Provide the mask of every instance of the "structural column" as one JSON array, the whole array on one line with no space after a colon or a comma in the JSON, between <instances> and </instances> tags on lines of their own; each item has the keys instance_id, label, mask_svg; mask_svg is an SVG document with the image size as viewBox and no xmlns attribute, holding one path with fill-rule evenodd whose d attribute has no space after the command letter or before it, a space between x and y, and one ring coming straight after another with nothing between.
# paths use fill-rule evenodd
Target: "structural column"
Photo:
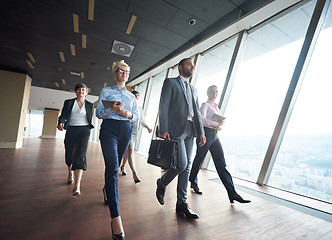
<instances>
[{"instance_id":1,"label":"structural column","mask_svg":"<svg viewBox=\"0 0 332 240\"><path fill-rule=\"evenodd\" d=\"M57 128L58 118L59 114L59 110L57 109L51 109L45 108L44 113L44 118L43 125L42 134L41 138L56 138Z\"/></svg>"},{"instance_id":2,"label":"structural column","mask_svg":"<svg viewBox=\"0 0 332 240\"><path fill-rule=\"evenodd\" d=\"M22 147L23 143L24 130L25 124L25 120L27 112L31 86L31 79L28 75L24 74L0 70L0 83L1 81L0 94L1 98L0 105L1 118L0 119L0 148L18 148Z\"/></svg>"}]
</instances>

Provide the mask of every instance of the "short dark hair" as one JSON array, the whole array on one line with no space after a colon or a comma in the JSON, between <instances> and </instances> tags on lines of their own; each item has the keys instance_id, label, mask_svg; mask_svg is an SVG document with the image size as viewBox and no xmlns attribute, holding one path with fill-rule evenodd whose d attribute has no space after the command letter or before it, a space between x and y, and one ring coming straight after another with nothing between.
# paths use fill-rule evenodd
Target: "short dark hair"
<instances>
[{"instance_id":1,"label":"short dark hair","mask_svg":"<svg viewBox=\"0 0 332 240\"><path fill-rule=\"evenodd\" d=\"M134 90L132 90L131 93L135 95L138 94L140 94L138 91Z\"/></svg>"},{"instance_id":2,"label":"short dark hair","mask_svg":"<svg viewBox=\"0 0 332 240\"><path fill-rule=\"evenodd\" d=\"M79 83L75 85L75 93L77 89L81 88L85 88L87 91L88 93L90 89L83 83Z\"/></svg>"},{"instance_id":3,"label":"short dark hair","mask_svg":"<svg viewBox=\"0 0 332 240\"><path fill-rule=\"evenodd\" d=\"M188 60L193 60L190 58L185 58L181 60L178 65L180 66L184 66L185 61Z\"/></svg>"}]
</instances>

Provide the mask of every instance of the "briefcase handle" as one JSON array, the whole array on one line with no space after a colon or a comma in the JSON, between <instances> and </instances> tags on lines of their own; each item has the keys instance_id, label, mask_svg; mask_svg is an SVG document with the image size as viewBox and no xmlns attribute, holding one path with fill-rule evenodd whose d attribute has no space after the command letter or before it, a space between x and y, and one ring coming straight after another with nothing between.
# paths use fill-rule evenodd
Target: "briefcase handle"
<instances>
[{"instance_id":1,"label":"briefcase handle","mask_svg":"<svg viewBox=\"0 0 332 240\"><path fill-rule=\"evenodd\" d=\"M156 139L160 139L158 135L159 133L159 127L157 124L155 134Z\"/></svg>"},{"instance_id":2,"label":"briefcase handle","mask_svg":"<svg viewBox=\"0 0 332 240\"><path fill-rule=\"evenodd\" d=\"M155 134L154 138L153 136L151 140L167 140L169 139L164 139L158 136L159 131L159 127L157 124Z\"/></svg>"}]
</instances>

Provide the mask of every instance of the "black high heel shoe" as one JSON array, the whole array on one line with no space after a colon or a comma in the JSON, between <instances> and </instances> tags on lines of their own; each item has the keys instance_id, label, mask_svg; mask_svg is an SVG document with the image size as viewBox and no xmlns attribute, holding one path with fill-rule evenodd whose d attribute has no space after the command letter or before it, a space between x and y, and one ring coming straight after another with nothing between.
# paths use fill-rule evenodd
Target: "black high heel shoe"
<instances>
[{"instance_id":1,"label":"black high heel shoe","mask_svg":"<svg viewBox=\"0 0 332 240\"><path fill-rule=\"evenodd\" d=\"M140 178L138 177L136 172L134 173L133 174L133 178L135 183L137 183L141 182Z\"/></svg>"},{"instance_id":2,"label":"black high heel shoe","mask_svg":"<svg viewBox=\"0 0 332 240\"><path fill-rule=\"evenodd\" d=\"M197 184L191 183L190 189L191 188L192 188L196 194L202 194L202 190L201 192Z\"/></svg>"},{"instance_id":3,"label":"black high heel shoe","mask_svg":"<svg viewBox=\"0 0 332 240\"><path fill-rule=\"evenodd\" d=\"M81 195L80 191L75 191L73 188L73 196L80 196Z\"/></svg>"},{"instance_id":4,"label":"black high heel shoe","mask_svg":"<svg viewBox=\"0 0 332 240\"><path fill-rule=\"evenodd\" d=\"M112 235L113 240L124 240L125 239L125 235L122 231L120 234L115 234L113 230L112 223L111 221L111 225Z\"/></svg>"},{"instance_id":5,"label":"black high heel shoe","mask_svg":"<svg viewBox=\"0 0 332 240\"><path fill-rule=\"evenodd\" d=\"M121 175L126 176L124 175L128 175L127 174L125 170L125 166L123 165L120 166Z\"/></svg>"},{"instance_id":6,"label":"black high heel shoe","mask_svg":"<svg viewBox=\"0 0 332 240\"><path fill-rule=\"evenodd\" d=\"M235 193L234 195L230 196L229 197L230 203L234 203L234 200L240 203L249 203L252 201L248 200L244 200L239 194Z\"/></svg>"},{"instance_id":7,"label":"black high heel shoe","mask_svg":"<svg viewBox=\"0 0 332 240\"><path fill-rule=\"evenodd\" d=\"M105 187L101 190L103 191L104 203L105 205L109 205L108 202L106 193L105 188Z\"/></svg>"}]
</instances>

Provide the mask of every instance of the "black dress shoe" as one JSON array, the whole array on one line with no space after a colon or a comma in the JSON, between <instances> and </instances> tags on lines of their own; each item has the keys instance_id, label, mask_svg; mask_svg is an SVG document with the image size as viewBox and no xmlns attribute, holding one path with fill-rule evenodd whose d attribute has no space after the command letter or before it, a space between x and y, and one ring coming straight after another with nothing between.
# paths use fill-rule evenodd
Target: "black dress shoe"
<instances>
[{"instance_id":1,"label":"black dress shoe","mask_svg":"<svg viewBox=\"0 0 332 240\"><path fill-rule=\"evenodd\" d=\"M114 240L124 240L125 238L125 236L123 232L122 232L119 234L115 234L113 230L112 223L111 221L112 238Z\"/></svg>"},{"instance_id":2,"label":"black dress shoe","mask_svg":"<svg viewBox=\"0 0 332 240\"><path fill-rule=\"evenodd\" d=\"M177 204L176 207L176 212L181 213L182 213L187 217L185 218L192 219L198 219L199 217L200 216L196 213L192 211L191 210L188 205L187 203L180 203L182 204Z\"/></svg>"},{"instance_id":3,"label":"black dress shoe","mask_svg":"<svg viewBox=\"0 0 332 240\"><path fill-rule=\"evenodd\" d=\"M199 188L197 184L191 183L191 186L190 186L194 191L196 194L202 194L202 193Z\"/></svg>"},{"instance_id":4,"label":"black dress shoe","mask_svg":"<svg viewBox=\"0 0 332 240\"><path fill-rule=\"evenodd\" d=\"M165 193L165 188L161 186L161 179L158 179L157 182L156 196L158 201L161 205L164 205Z\"/></svg>"},{"instance_id":5,"label":"black dress shoe","mask_svg":"<svg viewBox=\"0 0 332 240\"><path fill-rule=\"evenodd\" d=\"M240 203L249 203L252 201L248 200L244 200L239 194L235 193L234 195L230 196L229 197L230 203L234 203L234 200L239 202Z\"/></svg>"}]
</instances>

